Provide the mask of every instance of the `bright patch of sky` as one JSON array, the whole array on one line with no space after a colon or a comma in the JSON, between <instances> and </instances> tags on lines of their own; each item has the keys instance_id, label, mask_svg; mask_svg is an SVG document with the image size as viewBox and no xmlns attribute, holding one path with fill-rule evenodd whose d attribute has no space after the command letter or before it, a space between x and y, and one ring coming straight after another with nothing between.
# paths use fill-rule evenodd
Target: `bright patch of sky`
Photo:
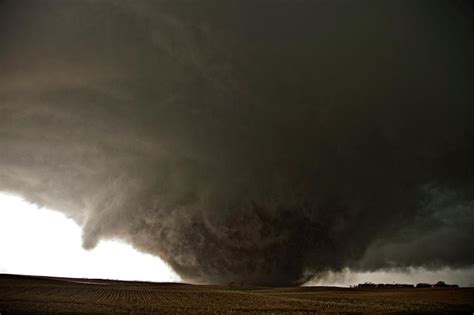
<instances>
[{"instance_id":1,"label":"bright patch of sky","mask_svg":"<svg viewBox=\"0 0 474 315\"><path fill-rule=\"evenodd\" d=\"M167 264L157 257L139 252L129 245L118 240L111 240L101 241L95 249L89 251L82 248L81 229L75 222L58 212L33 205L16 196L0 193L0 273L71 277L170 282L180 281L179 277Z\"/></svg>"}]
</instances>

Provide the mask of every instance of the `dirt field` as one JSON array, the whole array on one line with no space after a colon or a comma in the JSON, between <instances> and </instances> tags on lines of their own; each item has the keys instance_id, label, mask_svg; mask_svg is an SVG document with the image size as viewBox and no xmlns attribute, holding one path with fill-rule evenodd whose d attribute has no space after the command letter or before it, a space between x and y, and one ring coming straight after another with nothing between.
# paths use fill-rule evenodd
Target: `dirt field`
<instances>
[{"instance_id":1,"label":"dirt field","mask_svg":"<svg viewBox=\"0 0 474 315\"><path fill-rule=\"evenodd\" d=\"M34 277L7 275L0 275L0 315L24 313L39 314L51 314L77 312L82 313L117 313L144 314L148 313L171 314L187 313L195 314L289 314L332 313L367 313L371 314L390 313L451 313L474 314L474 288L382 289L357 289L312 287L290 288L233 288L217 286L202 286L183 284L151 283L59 278Z\"/></svg>"}]
</instances>

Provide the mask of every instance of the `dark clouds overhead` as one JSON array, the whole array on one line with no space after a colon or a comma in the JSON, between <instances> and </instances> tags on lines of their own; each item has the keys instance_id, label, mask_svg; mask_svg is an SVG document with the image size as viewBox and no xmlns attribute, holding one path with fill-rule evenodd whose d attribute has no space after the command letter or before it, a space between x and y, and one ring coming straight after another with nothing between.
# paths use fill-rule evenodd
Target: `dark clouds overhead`
<instances>
[{"instance_id":1,"label":"dark clouds overhead","mask_svg":"<svg viewBox=\"0 0 474 315\"><path fill-rule=\"evenodd\" d=\"M62 211L83 225L84 247L92 248L100 238L121 237L139 249L162 257L186 280L200 282L242 281L263 284L296 284L317 273L347 267L363 270L413 266L432 268L473 266L474 262L474 176L472 162L474 158L474 16L471 1L348 1L138 1L29 1L0 1L0 190L18 193L33 202Z\"/></svg>"}]
</instances>

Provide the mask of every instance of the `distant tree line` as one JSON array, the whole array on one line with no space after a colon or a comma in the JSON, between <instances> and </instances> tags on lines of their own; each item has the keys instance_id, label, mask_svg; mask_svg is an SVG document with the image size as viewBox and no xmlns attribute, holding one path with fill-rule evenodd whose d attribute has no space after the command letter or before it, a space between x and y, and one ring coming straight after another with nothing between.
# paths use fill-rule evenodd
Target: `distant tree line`
<instances>
[{"instance_id":1,"label":"distant tree line","mask_svg":"<svg viewBox=\"0 0 474 315\"><path fill-rule=\"evenodd\" d=\"M424 283L420 283L416 284L416 286L413 284L406 284L394 283L390 284L386 283L380 283L376 284L371 282L367 282L359 284L354 287L361 288L416 288L428 288L441 287L445 288L449 287L454 288L460 287L456 284L447 284L443 281L438 281L437 283L433 284Z\"/></svg>"}]
</instances>

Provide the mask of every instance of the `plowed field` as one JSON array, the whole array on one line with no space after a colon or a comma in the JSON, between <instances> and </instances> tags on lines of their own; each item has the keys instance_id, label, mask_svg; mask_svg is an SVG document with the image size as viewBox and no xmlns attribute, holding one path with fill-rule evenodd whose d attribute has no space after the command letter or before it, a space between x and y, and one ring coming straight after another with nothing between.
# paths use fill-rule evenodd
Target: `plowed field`
<instances>
[{"instance_id":1,"label":"plowed field","mask_svg":"<svg viewBox=\"0 0 474 315\"><path fill-rule=\"evenodd\" d=\"M164 314L240 314L299 314L322 313L370 313L374 314L389 313L457 313L474 314L474 288L382 289L358 289L311 287L289 288L274 288L207 286L181 284L133 282L79 279L0 275L0 315L24 313L38 314L75 313L95 313L99 314L116 313L141 314L153 313Z\"/></svg>"}]
</instances>

